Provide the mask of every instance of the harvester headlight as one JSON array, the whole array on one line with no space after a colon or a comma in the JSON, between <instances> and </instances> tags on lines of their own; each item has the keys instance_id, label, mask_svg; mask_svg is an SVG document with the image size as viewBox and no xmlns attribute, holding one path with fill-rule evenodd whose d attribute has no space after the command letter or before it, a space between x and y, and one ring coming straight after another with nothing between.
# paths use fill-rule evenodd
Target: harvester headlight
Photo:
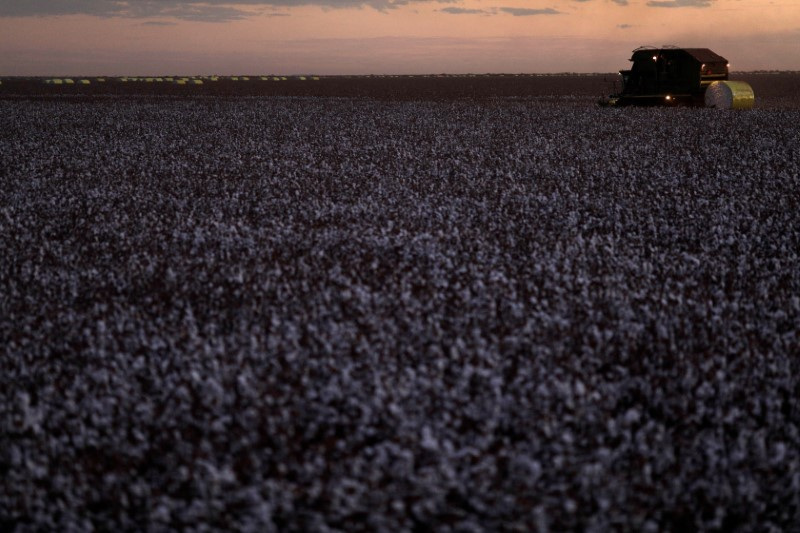
<instances>
[{"instance_id":1,"label":"harvester headlight","mask_svg":"<svg viewBox=\"0 0 800 533\"><path fill-rule=\"evenodd\" d=\"M655 61L657 61L657 56L655 55L651 58Z\"/></svg>"},{"instance_id":2,"label":"harvester headlight","mask_svg":"<svg viewBox=\"0 0 800 533\"><path fill-rule=\"evenodd\" d=\"M672 96L670 95L666 95L666 98L665 96L666 101L670 101L672 100Z\"/></svg>"}]
</instances>

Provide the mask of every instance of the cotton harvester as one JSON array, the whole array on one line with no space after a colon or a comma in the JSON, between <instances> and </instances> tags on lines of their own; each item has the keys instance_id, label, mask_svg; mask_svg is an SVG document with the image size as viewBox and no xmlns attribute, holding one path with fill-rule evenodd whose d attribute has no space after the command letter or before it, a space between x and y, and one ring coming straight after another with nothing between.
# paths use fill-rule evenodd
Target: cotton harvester
<instances>
[{"instance_id":1,"label":"cotton harvester","mask_svg":"<svg viewBox=\"0 0 800 533\"><path fill-rule=\"evenodd\" d=\"M703 106L730 109L751 109L754 103L754 93L749 84L739 81L729 81L728 60L706 48L642 47L633 50L631 70L621 70L622 82L622 91L600 100L600 104L606 106L625 106L632 105L655 106Z\"/></svg>"}]
</instances>

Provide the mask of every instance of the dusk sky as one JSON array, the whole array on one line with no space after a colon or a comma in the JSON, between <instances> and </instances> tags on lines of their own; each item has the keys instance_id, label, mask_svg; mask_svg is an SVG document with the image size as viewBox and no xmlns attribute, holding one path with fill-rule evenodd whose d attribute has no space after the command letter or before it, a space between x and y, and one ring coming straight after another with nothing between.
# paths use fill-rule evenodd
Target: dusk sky
<instances>
[{"instance_id":1,"label":"dusk sky","mask_svg":"<svg viewBox=\"0 0 800 533\"><path fill-rule=\"evenodd\" d=\"M286 74L367 74L613 72L626 67L631 50L637 46L671 44L688 47L708 47L729 59L732 70L800 70L800 0L315 0L185 1L181 0L0 0L0 75L49 75Z\"/></svg>"}]
</instances>

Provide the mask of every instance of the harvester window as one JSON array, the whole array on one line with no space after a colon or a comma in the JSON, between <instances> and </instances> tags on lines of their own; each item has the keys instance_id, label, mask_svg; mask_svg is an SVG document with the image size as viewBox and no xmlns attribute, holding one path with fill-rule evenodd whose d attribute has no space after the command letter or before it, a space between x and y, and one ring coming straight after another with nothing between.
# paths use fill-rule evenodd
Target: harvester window
<instances>
[{"instance_id":1,"label":"harvester window","mask_svg":"<svg viewBox=\"0 0 800 533\"><path fill-rule=\"evenodd\" d=\"M672 77L677 77L678 73L678 64L677 62L673 60L669 60L667 63L667 70L668 74Z\"/></svg>"}]
</instances>

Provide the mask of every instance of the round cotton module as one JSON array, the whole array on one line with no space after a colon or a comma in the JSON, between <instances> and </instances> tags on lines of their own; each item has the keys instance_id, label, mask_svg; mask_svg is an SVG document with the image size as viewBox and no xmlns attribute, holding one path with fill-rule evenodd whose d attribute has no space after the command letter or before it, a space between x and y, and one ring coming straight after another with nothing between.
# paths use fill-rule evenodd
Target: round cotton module
<instances>
[{"instance_id":1,"label":"round cotton module","mask_svg":"<svg viewBox=\"0 0 800 533\"><path fill-rule=\"evenodd\" d=\"M739 81L717 81L710 84L705 93L705 106L721 109L751 109L754 104L754 93L751 87L748 83Z\"/></svg>"}]
</instances>

